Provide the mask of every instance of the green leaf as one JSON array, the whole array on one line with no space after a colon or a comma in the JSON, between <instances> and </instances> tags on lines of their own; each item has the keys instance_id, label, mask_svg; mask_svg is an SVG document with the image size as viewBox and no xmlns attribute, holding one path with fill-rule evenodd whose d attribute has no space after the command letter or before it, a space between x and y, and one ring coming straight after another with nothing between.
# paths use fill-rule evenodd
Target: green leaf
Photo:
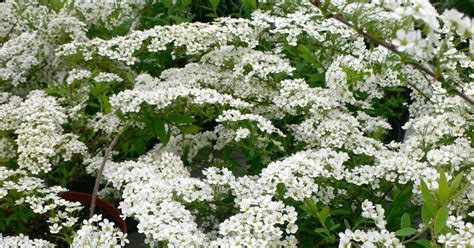
<instances>
[{"instance_id":1,"label":"green leaf","mask_svg":"<svg viewBox=\"0 0 474 248\"><path fill-rule=\"evenodd\" d=\"M165 124L163 120L153 118L151 121L151 127L152 133L158 137L164 146L165 145L168 143L170 137L166 131Z\"/></svg>"},{"instance_id":2,"label":"green leaf","mask_svg":"<svg viewBox=\"0 0 474 248\"><path fill-rule=\"evenodd\" d=\"M445 173L442 170L440 173L439 186L438 191L438 195L440 202L443 206L447 204L449 199L449 188Z\"/></svg>"},{"instance_id":3,"label":"green leaf","mask_svg":"<svg viewBox=\"0 0 474 248\"><path fill-rule=\"evenodd\" d=\"M331 211L331 215L347 215L352 214L352 211L348 209L334 209L332 210Z\"/></svg>"},{"instance_id":4,"label":"green leaf","mask_svg":"<svg viewBox=\"0 0 474 248\"><path fill-rule=\"evenodd\" d=\"M417 230L411 227L405 227L407 228L403 228L395 232L396 236L402 237L406 236L410 236L416 233L417 231Z\"/></svg>"},{"instance_id":5,"label":"green leaf","mask_svg":"<svg viewBox=\"0 0 474 248\"><path fill-rule=\"evenodd\" d=\"M351 229L351 227L349 221L346 219L344 219L344 224L346 228L347 229Z\"/></svg>"},{"instance_id":6,"label":"green leaf","mask_svg":"<svg viewBox=\"0 0 474 248\"><path fill-rule=\"evenodd\" d=\"M218 6L220 2L220 0L209 0L210 3L212 7L212 10L216 11Z\"/></svg>"},{"instance_id":7,"label":"green leaf","mask_svg":"<svg viewBox=\"0 0 474 248\"><path fill-rule=\"evenodd\" d=\"M116 27L111 31L111 35L112 37L125 35L130 29L133 23L133 20L129 20L124 22L123 23Z\"/></svg>"},{"instance_id":8,"label":"green leaf","mask_svg":"<svg viewBox=\"0 0 474 248\"><path fill-rule=\"evenodd\" d=\"M414 242L423 246L424 247L431 248L432 246L431 247L431 242L428 240L415 240Z\"/></svg>"},{"instance_id":9,"label":"green leaf","mask_svg":"<svg viewBox=\"0 0 474 248\"><path fill-rule=\"evenodd\" d=\"M199 132L202 128L198 126L192 125L180 125L182 126L177 126L177 127L182 133L187 134L191 134Z\"/></svg>"},{"instance_id":10,"label":"green leaf","mask_svg":"<svg viewBox=\"0 0 474 248\"><path fill-rule=\"evenodd\" d=\"M404 213L402 216L401 221L401 228L406 228L411 226L411 219L408 213Z\"/></svg>"},{"instance_id":11,"label":"green leaf","mask_svg":"<svg viewBox=\"0 0 474 248\"><path fill-rule=\"evenodd\" d=\"M169 121L175 123L181 124L192 123L196 121L193 117L188 116L184 115L171 115L167 117L167 121Z\"/></svg>"},{"instance_id":12,"label":"green leaf","mask_svg":"<svg viewBox=\"0 0 474 248\"><path fill-rule=\"evenodd\" d=\"M340 224L335 224L329 228L329 231L332 231L338 228L339 226L340 228Z\"/></svg>"},{"instance_id":13,"label":"green leaf","mask_svg":"<svg viewBox=\"0 0 474 248\"><path fill-rule=\"evenodd\" d=\"M325 222L327 217L329 214L330 208L327 206L326 206L319 212L318 217L323 224Z\"/></svg>"},{"instance_id":14,"label":"green leaf","mask_svg":"<svg viewBox=\"0 0 474 248\"><path fill-rule=\"evenodd\" d=\"M242 0L242 6L243 6L252 10L257 8L257 1L255 0Z\"/></svg>"},{"instance_id":15,"label":"green leaf","mask_svg":"<svg viewBox=\"0 0 474 248\"><path fill-rule=\"evenodd\" d=\"M424 201L425 204L433 216L437 211L437 209L434 203L433 199L429 190L427 186L424 181L421 181L421 190Z\"/></svg>"},{"instance_id":16,"label":"green leaf","mask_svg":"<svg viewBox=\"0 0 474 248\"><path fill-rule=\"evenodd\" d=\"M173 7L172 0L161 0L161 2L165 7L169 9Z\"/></svg>"},{"instance_id":17,"label":"green leaf","mask_svg":"<svg viewBox=\"0 0 474 248\"><path fill-rule=\"evenodd\" d=\"M106 114L111 112L112 107L109 101L107 96L103 95L101 95L99 99L102 107L103 112Z\"/></svg>"},{"instance_id":18,"label":"green leaf","mask_svg":"<svg viewBox=\"0 0 474 248\"><path fill-rule=\"evenodd\" d=\"M446 226L447 218L448 220L449 210L445 207L441 207L443 208L440 208L436 216L436 220L434 228L435 233L437 234Z\"/></svg>"},{"instance_id":19,"label":"green leaf","mask_svg":"<svg viewBox=\"0 0 474 248\"><path fill-rule=\"evenodd\" d=\"M325 233L325 229L323 228L316 228L314 231L317 233Z\"/></svg>"},{"instance_id":20,"label":"green leaf","mask_svg":"<svg viewBox=\"0 0 474 248\"><path fill-rule=\"evenodd\" d=\"M433 215L429 209L426 205L425 203L422 207L422 213L421 211L423 223L426 225L430 222L433 216Z\"/></svg>"},{"instance_id":21,"label":"green leaf","mask_svg":"<svg viewBox=\"0 0 474 248\"><path fill-rule=\"evenodd\" d=\"M452 182L450 187L449 190L449 195L452 196L454 195L458 188L462 180L463 176L463 174L461 173L459 173Z\"/></svg>"}]
</instances>

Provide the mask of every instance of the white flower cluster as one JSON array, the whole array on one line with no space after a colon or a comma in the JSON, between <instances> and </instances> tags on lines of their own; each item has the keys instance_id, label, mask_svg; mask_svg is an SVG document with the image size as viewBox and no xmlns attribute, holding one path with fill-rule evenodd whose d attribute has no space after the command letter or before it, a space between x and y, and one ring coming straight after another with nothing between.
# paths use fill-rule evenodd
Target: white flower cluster
<instances>
[{"instance_id":1,"label":"white flower cluster","mask_svg":"<svg viewBox=\"0 0 474 248\"><path fill-rule=\"evenodd\" d=\"M106 82L108 83L116 81L117 82L121 82L124 80L119 76L115 74L111 73L100 72L96 77L95 75L94 80L97 82Z\"/></svg>"},{"instance_id":2,"label":"white flower cluster","mask_svg":"<svg viewBox=\"0 0 474 248\"><path fill-rule=\"evenodd\" d=\"M0 52L0 80L8 82L14 86L16 86L22 83L26 82L28 73L31 70L35 67L40 65L41 61L38 57L42 55L42 46L44 46L44 41L34 32L30 33L23 33L19 36L1 45Z\"/></svg>"},{"instance_id":3,"label":"white flower cluster","mask_svg":"<svg viewBox=\"0 0 474 248\"><path fill-rule=\"evenodd\" d=\"M16 155L16 151L14 148L14 143L10 140L7 138L0 138L0 161L7 161L15 157Z\"/></svg>"},{"instance_id":4,"label":"white flower cluster","mask_svg":"<svg viewBox=\"0 0 474 248\"><path fill-rule=\"evenodd\" d=\"M259 131L266 133L271 134L275 133L282 136L285 136L285 134L277 128L271 123L272 122L265 119L265 118L259 115L253 114L243 114L237 110L226 110L218 117L216 119L217 122L236 122L245 120L254 121L257 123L257 127L261 130Z\"/></svg>"},{"instance_id":5,"label":"white flower cluster","mask_svg":"<svg viewBox=\"0 0 474 248\"><path fill-rule=\"evenodd\" d=\"M385 229L386 222L384 218L386 217L384 215L385 211L381 205L379 204L374 205L371 201L367 200L363 200L365 201L362 204L362 208L363 212L362 213L362 217L374 220L377 227L382 230Z\"/></svg>"},{"instance_id":6,"label":"white flower cluster","mask_svg":"<svg viewBox=\"0 0 474 248\"><path fill-rule=\"evenodd\" d=\"M135 52L139 50L146 41L149 40L147 47L151 53L166 50L168 46L172 46L176 48L185 47L187 55L196 54L205 51L214 46L223 45L235 39L247 43L251 47L255 45L255 36L254 31L249 25L248 21L244 19L239 19L223 18L211 25L202 23L184 23L179 25L165 26L157 26L149 30L143 31L135 31L127 36L114 38L109 40L104 40L96 38L88 42L73 42L63 45L58 51L58 55L69 55L74 54L80 51L84 52L85 59L88 60L92 59L93 54L96 53L101 56L126 62L129 65L135 64L136 60L133 56Z\"/></svg>"},{"instance_id":7,"label":"white flower cluster","mask_svg":"<svg viewBox=\"0 0 474 248\"><path fill-rule=\"evenodd\" d=\"M348 229L343 233L339 234L340 241L339 242L339 247L346 248L353 247L353 241L358 245L365 248L374 247L393 247L400 248L405 247L401 243L396 237L394 233L384 230L379 231L375 230L364 231L360 230L352 231Z\"/></svg>"},{"instance_id":8,"label":"white flower cluster","mask_svg":"<svg viewBox=\"0 0 474 248\"><path fill-rule=\"evenodd\" d=\"M0 200L9 194L9 192L16 192L17 195L15 201L16 206L26 204L34 213L41 214L48 214L49 218L47 221L49 223L50 233L57 233L64 228L70 229L78 222L77 213L83 207L77 202L70 202L60 197L61 193L68 190L59 186L48 187L43 179L35 177L27 176L27 172L23 170L9 170L2 166L0 169Z\"/></svg>"},{"instance_id":9,"label":"white flower cluster","mask_svg":"<svg viewBox=\"0 0 474 248\"><path fill-rule=\"evenodd\" d=\"M206 236L198 228L193 216L177 199L182 199L188 202L196 200L200 201L212 198L212 190L196 179L192 179L179 158L170 153L165 152L157 156L151 153L137 162L109 163L104 173L104 178L117 188L123 188L122 195L123 201L120 202L120 207L124 216L133 217L140 222L138 226L139 232L145 234L149 243L154 244L160 241L165 241L178 246L184 246L193 244L202 245ZM88 168L92 170L101 164L94 161Z\"/></svg>"},{"instance_id":10,"label":"white flower cluster","mask_svg":"<svg viewBox=\"0 0 474 248\"><path fill-rule=\"evenodd\" d=\"M201 89L182 87L169 87L161 89L156 89L152 91L139 89L129 90L123 91L116 95L110 98L110 103L114 109L122 111L123 113L134 112L139 112L141 103L145 103L154 106L158 109L163 109L171 105L177 98L189 98L189 102L192 104L204 105L205 104L217 104L228 105L235 108L249 108L251 105L239 99L236 99L229 95L220 93L212 89Z\"/></svg>"},{"instance_id":11,"label":"white flower cluster","mask_svg":"<svg viewBox=\"0 0 474 248\"><path fill-rule=\"evenodd\" d=\"M449 180L459 173L472 173L461 182L466 190L450 203L450 209L465 217L474 202L473 178L472 115L469 105L457 96L450 96L440 82L428 78L411 66L403 67L387 49L370 47L351 29L333 19L325 19L318 10L305 3L299 3L290 12L279 5L268 11L255 11L250 19L221 18L211 23L184 23L177 25L160 26L107 39L86 39L85 28L102 22L108 30L134 16L143 3L129 4L123 1L118 12L112 5L104 3L91 11L91 4L77 2L75 11L55 13L43 8L48 14L35 16L42 8L23 6L27 16L18 23L23 26L30 18L35 27L47 27L45 31L33 29L20 33L15 29L11 37L0 49L0 78L15 86L32 78L30 72L47 60L45 73L69 75L65 81L68 87L79 86L84 96L69 107L61 106L68 100L48 96L45 91L32 91L24 98L0 92L0 161L17 158L19 171L0 166L0 199L13 191L25 194L16 203L29 205L36 214L49 213L50 233L57 234L72 229L79 220L71 214L80 208L78 204L62 200L58 195L66 189L45 186L44 180L30 175L49 171L60 161L70 161L77 155L87 156L87 148L78 135L63 132L70 119L78 120L78 110L85 108L90 90L82 82L90 79L103 86L120 85L125 79L115 73L63 68L59 56L82 54L87 62L103 56L124 67L140 62L136 53L170 51L174 59L182 55L191 61L182 68L165 69L158 78L145 74L136 75L133 87L116 91L110 98L112 113L96 113L84 120L89 129L109 135L122 129L130 118L132 128L143 129L144 123L136 123L145 105L159 116L178 114L194 117L198 124L202 113L208 123L203 131L185 135L169 122L166 127L171 136L167 145L159 144L136 159L120 162L108 161L103 174L107 189L120 195L119 205L124 217L137 219L139 231L150 245L221 247L246 246L255 247L280 246L297 247L298 222L305 220L291 204L312 200L330 207L346 207L354 212L357 206L342 201L348 199L348 189L364 190L361 216L377 227L339 232L339 247L402 247L401 241L386 228L385 211L370 195L380 197L386 185L413 185L412 204L421 204L420 183L422 179L432 191L438 190L439 170L445 169ZM474 68L473 60L457 48L451 29L464 39L472 32L472 20L454 11L447 11L441 17L427 0L410 1L374 1L368 4L349 4L347 9L353 15L359 7L380 11L371 18L368 10L359 20L377 22L383 20L390 26L397 22L419 20L428 27L427 31L416 29L412 26L386 32L397 50L414 55L415 61L427 62L444 49L439 66L449 71L446 77L464 88L464 94L474 98L473 74L466 84L458 68L468 71ZM403 142L384 143L376 136L392 128L385 119L370 114L387 94L386 90L402 86L410 89L409 120L403 128L408 132ZM75 237L73 247L124 246L127 237L100 216L85 221ZM278 152L264 158L258 174L235 175L219 155L224 148L246 148L249 142L258 157L277 146ZM447 225L456 232L439 236L437 241L448 246L472 246L473 224L451 216ZM103 157L86 158L88 174L97 173ZM305 62L295 64L288 52L293 48ZM193 162L203 148L213 150L197 164ZM302 64L316 67L314 73L300 73ZM184 163L202 171L203 177L194 176ZM242 159L240 169L245 173L253 165ZM60 44L62 30L71 42ZM0 35L12 25L0 23ZM0 13L13 11L10 5L0 4L9 8ZM331 1L338 6L348 1ZM88 12L82 18L78 12Z\"/></svg>"},{"instance_id":12,"label":"white flower cluster","mask_svg":"<svg viewBox=\"0 0 474 248\"><path fill-rule=\"evenodd\" d=\"M19 102L17 98L13 97L11 102L0 105L0 115L10 115L0 122L5 131L14 131L17 136L16 143L18 147L17 151L18 155L18 163L20 167L28 170L35 174L42 172L47 172L51 170L53 163L52 159L64 150L63 159L70 160L73 154L80 154L85 155L87 151L87 147L81 142L77 140L78 136L70 134L62 134L63 130L62 126L66 121L65 109L58 104L57 100L53 97L47 96L44 91L32 91L24 102Z\"/></svg>"},{"instance_id":13,"label":"white flower cluster","mask_svg":"<svg viewBox=\"0 0 474 248\"><path fill-rule=\"evenodd\" d=\"M374 221L379 230L367 230L369 231L357 230L353 231L347 228L344 233L339 233L340 240L339 243L339 247L352 247L353 244L358 245L360 244L360 247L376 247L380 246L385 247L404 247L401 243L399 239L396 238L395 233L387 231L385 227L386 223L384 214L385 212L381 205L377 204L374 205L371 201L365 200L362 204L362 217L375 220Z\"/></svg>"},{"instance_id":14,"label":"white flower cluster","mask_svg":"<svg viewBox=\"0 0 474 248\"><path fill-rule=\"evenodd\" d=\"M73 84L77 79L77 81L82 80L88 78L90 78L92 74L91 73L91 72L87 70L83 70L73 69L73 70L69 72L69 75L66 80L66 83L69 85Z\"/></svg>"},{"instance_id":15,"label":"white flower cluster","mask_svg":"<svg viewBox=\"0 0 474 248\"><path fill-rule=\"evenodd\" d=\"M27 236L23 236L25 235L21 234L18 236L3 236L0 232L0 244L4 247L21 247L42 248L50 248L55 247L55 245L45 240L39 239L31 239Z\"/></svg>"},{"instance_id":16,"label":"white flower cluster","mask_svg":"<svg viewBox=\"0 0 474 248\"><path fill-rule=\"evenodd\" d=\"M88 39L86 35L87 28L96 25L104 25L107 29L111 29L129 20L133 20L144 6L144 1L118 1L119 4L107 1L96 2L82 1L64 1L62 8L54 10L36 1L9 1L0 3L0 38L2 38L2 45L0 49L0 82L16 87L28 83L28 87L33 88L37 87L36 83L40 84L45 81L56 81L58 75L69 69L65 64L61 63L61 59L54 54L55 49L71 40L85 43Z\"/></svg>"},{"instance_id":17,"label":"white flower cluster","mask_svg":"<svg viewBox=\"0 0 474 248\"><path fill-rule=\"evenodd\" d=\"M447 226L455 231L454 233L449 233L438 236L438 242L448 247L467 247L474 246L474 226L472 223L463 221L460 216L456 217L457 216L450 216L447 222Z\"/></svg>"},{"instance_id":18,"label":"white flower cluster","mask_svg":"<svg viewBox=\"0 0 474 248\"><path fill-rule=\"evenodd\" d=\"M299 229L295 224L297 218L297 214L294 208L290 206L286 206L280 201L276 202L272 201L270 197L265 197L256 199L245 199L240 204L240 209L242 213L233 216L221 223L219 229L219 234L225 237L219 238L211 243L210 247L231 247L235 246L254 247L273 247L277 246L292 247L297 247L297 241L293 234ZM282 240L284 232L277 226L286 224L286 238Z\"/></svg>"},{"instance_id":19,"label":"white flower cluster","mask_svg":"<svg viewBox=\"0 0 474 248\"><path fill-rule=\"evenodd\" d=\"M119 1L101 1L97 2L85 1L69 1L68 3L69 7L73 9L73 14L82 17L84 22L88 25L104 24L106 28L110 30L128 20L132 20L139 12L143 8L145 1L136 0L132 1L127 1L121 0Z\"/></svg>"},{"instance_id":20,"label":"white flower cluster","mask_svg":"<svg viewBox=\"0 0 474 248\"><path fill-rule=\"evenodd\" d=\"M91 219L83 221L83 225L81 227L77 232L71 245L71 247L75 248L94 247L104 248L113 247L122 247L129 242L126 238L127 234L123 234L118 228L114 227L114 223L109 221L108 219L103 219L101 215L94 215Z\"/></svg>"}]
</instances>

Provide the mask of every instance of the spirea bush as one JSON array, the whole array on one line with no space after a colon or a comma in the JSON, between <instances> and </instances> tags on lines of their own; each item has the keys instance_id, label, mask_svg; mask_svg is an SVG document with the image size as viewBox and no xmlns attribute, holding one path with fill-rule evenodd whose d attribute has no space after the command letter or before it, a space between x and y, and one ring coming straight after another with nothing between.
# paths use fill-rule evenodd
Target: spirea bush
<instances>
[{"instance_id":1,"label":"spirea bush","mask_svg":"<svg viewBox=\"0 0 474 248\"><path fill-rule=\"evenodd\" d=\"M87 206L62 198L74 182L92 176L97 177L98 196L116 205L125 219L133 219L150 247L474 247L474 150L473 146L474 62L474 20L453 8L438 12L428 0L319 1L284 0L200 0L75 1L61 0L6 0L0 7L0 247L119 247L128 244L127 235L114 222L92 211L88 217Z\"/></svg>"}]
</instances>

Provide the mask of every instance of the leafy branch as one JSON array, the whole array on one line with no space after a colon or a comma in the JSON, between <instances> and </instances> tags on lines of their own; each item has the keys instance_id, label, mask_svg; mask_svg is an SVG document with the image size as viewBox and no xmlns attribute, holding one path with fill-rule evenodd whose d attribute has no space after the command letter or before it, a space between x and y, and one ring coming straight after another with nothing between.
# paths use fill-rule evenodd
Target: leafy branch
<instances>
[{"instance_id":1,"label":"leafy branch","mask_svg":"<svg viewBox=\"0 0 474 248\"><path fill-rule=\"evenodd\" d=\"M400 57L403 64L411 65L416 69L421 72L428 75L436 80L441 82L448 90L453 92L460 97L466 101L471 105L474 105L474 100L452 85L448 82L444 76L439 73L436 73L429 68L414 60L408 59L403 59L407 57L406 54L400 51L393 45L382 40L380 40L368 33L352 24L349 20L345 19L341 14L328 14L323 16L327 19L332 18L351 28L359 34L373 43L383 47L389 50L394 53ZM315 0L310 2L319 9L321 9L321 1Z\"/></svg>"}]
</instances>

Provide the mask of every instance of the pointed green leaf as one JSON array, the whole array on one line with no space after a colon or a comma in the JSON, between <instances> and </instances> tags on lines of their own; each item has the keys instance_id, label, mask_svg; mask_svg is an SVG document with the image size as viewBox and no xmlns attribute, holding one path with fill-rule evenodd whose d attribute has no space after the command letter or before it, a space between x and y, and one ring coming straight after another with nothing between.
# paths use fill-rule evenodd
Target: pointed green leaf
<instances>
[{"instance_id":1,"label":"pointed green leaf","mask_svg":"<svg viewBox=\"0 0 474 248\"><path fill-rule=\"evenodd\" d=\"M401 219L401 228L403 228L410 227L411 225L411 219L408 213L404 213Z\"/></svg>"},{"instance_id":2,"label":"pointed green leaf","mask_svg":"<svg viewBox=\"0 0 474 248\"><path fill-rule=\"evenodd\" d=\"M314 231L317 233L324 233L325 231L325 229L323 228L316 228Z\"/></svg>"},{"instance_id":3,"label":"pointed green leaf","mask_svg":"<svg viewBox=\"0 0 474 248\"><path fill-rule=\"evenodd\" d=\"M440 202L443 206L447 204L449 199L449 188L446 176L444 172L442 171L441 170L440 175L438 191L438 195Z\"/></svg>"},{"instance_id":4,"label":"pointed green leaf","mask_svg":"<svg viewBox=\"0 0 474 248\"><path fill-rule=\"evenodd\" d=\"M437 235L446 225L447 220L449 215L449 210L445 207L441 207L443 208L440 208L437 214L436 219L434 230Z\"/></svg>"},{"instance_id":5,"label":"pointed green leaf","mask_svg":"<svg viewBox=\"0 0 474 248\"><path fill-rule=\"evenodd\" d=\"M152 133L158 137L164 146L165 145L167 144L169 140L169 136L166 130L164 121L160 119L152 119L151 122L151 127Z\"/></svg>"},{"instance_id":6,"label":"pointed green leaf","mask_svg":"<svg viewBox=\"0 0 474 248\"><path fill-rule=\"evenodd\" d=\"M177 127L182 133L187 134L191 134L199 132L201 129L201 127L193 125L180 125L182 126L177 126Z\"/></svg>"},{"instance_id":7,"label":"pointed green leaf","mask_svg":"<svg viewBox=\"0 0 474 248\"><path fill-rule=\"evenodd\" d=\"M422 207L422 213L421 211L423 223L426 225L430 222L433 216L433 215L429 209L426 205L425 203Z\"/></svg>"},{"instance_id":8,"label":"pointed green leaf","mask_svg":"<svg viewBox=\"0 0 474 248\"><path fill-rule=\"evenodd\" d=\"M344 224L346 228L347 229L351 229L351 227L349 221L346 219L344 219Z\"/></svg>"},{"instance_id":9,"label":"pointed green leaf","mask_svg":"<svg viewBox=\"0 0 474 248\"><path fill-rule=\"evenodd\" d=\"M452 197L456 192L458 188L459 187L463 177L463 174L461 173L459 173L452 182L450 187L449 190L449 195Z\"/></svg>"},{"instance_id":10,"label":"pointed green leaf","mask_svg":"<svg viewBox=\"0 0 474 248\"><path fill-rule=\"evenodd\" d=\"M437 209L434 203L433 199L429 190L427 186L424 181L421 181L421 190L425 205L427 206L433 216L437 211Z\"/></svg>"},{"instance_id":11,"label":"pointed green leaf","mask_svg":"<svg viewBox=\"0 0 474 248\"><path fill-rule=\"evenodd\" d=\"M318 216L321 222L324 223L329 213L330 209L328 206L326 206L319 212Z\"/></svg>"},{"instance_id":12,"label":"pointed green leaf","mask_svg":"<svg viewBox=\"0 0 474 248\"><path fill-rule=\"evenodd\" d=\"M402 237L406 236L410 236L416 233L417 231L416 229L409 227L405 227L407 228L403 228L395 232L396 236Z\"/></svg>"},{"instance_id":13,"label":"pointed green leaf","mask_svg":"<svg viewBox=\"0 0 474 248\"><path fill-rule=\"evenodd\" d=\"M332 231L338 228L339 226L340 228L340 224L335 224L329 228L329 231Z\"/></svg>"}]
</instances>

